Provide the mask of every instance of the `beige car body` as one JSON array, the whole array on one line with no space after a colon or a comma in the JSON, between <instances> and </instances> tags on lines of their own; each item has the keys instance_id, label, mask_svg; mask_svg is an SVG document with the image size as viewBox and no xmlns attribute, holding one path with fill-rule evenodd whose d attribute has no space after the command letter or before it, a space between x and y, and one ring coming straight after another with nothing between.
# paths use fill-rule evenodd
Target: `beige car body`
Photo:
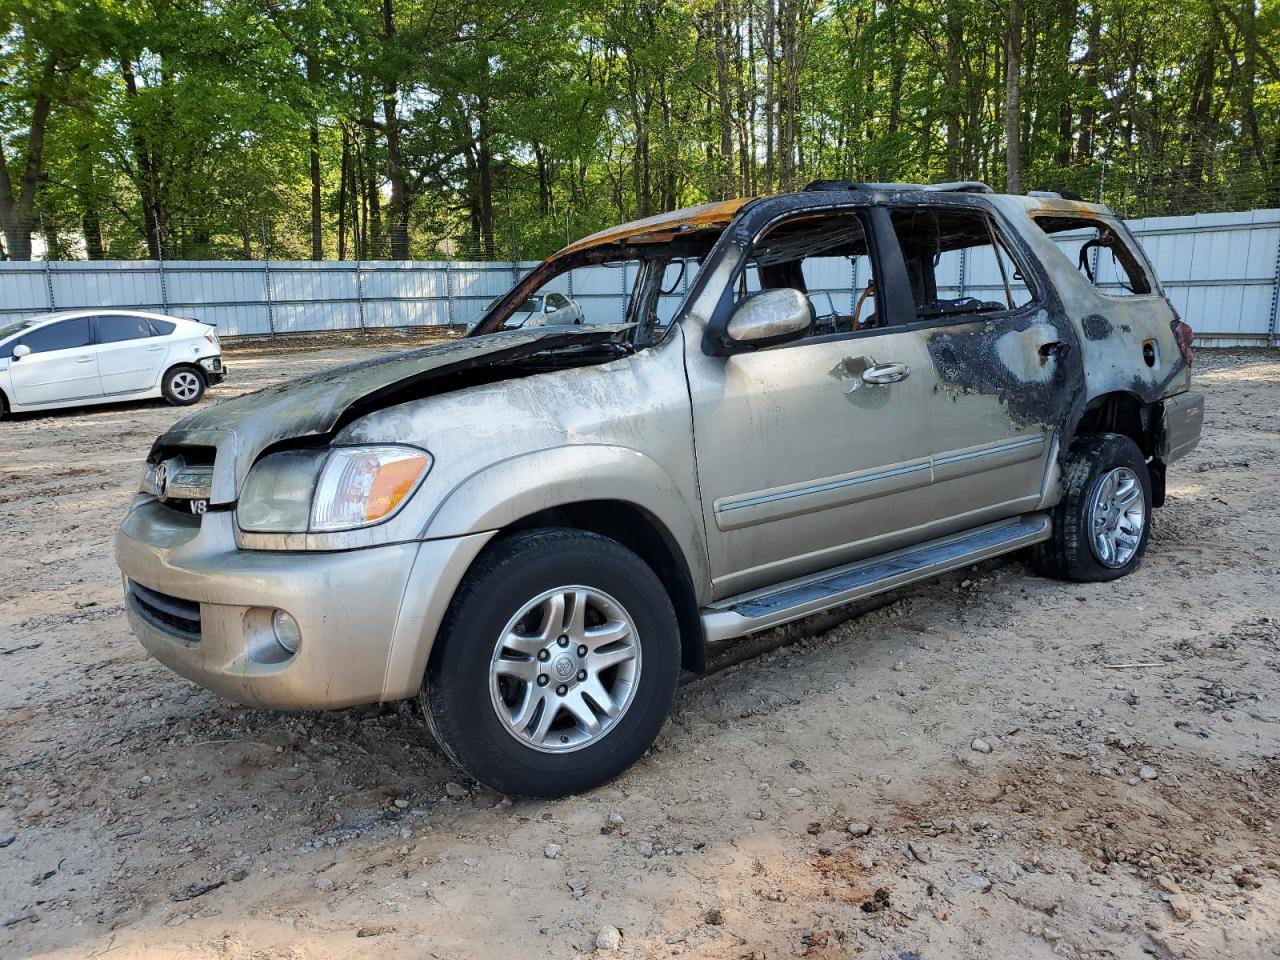
<instances>
[{"instance_id":1,"label":"beige car body","mask_svg":"<svg viewBox=\"0 0 1280 960\"><path fill-rule=\"evenodd\" d=\"M1116 298L1092 285L1030 217L1055 215L1099 219L1126 235L1107 209L1053 198L874 188L713 204L614 228L566 248L515 287L503 303L518 303L565 263L714 231L715 243L676 319L656 342L612 359L509 377L477 375L479 382L439 392L422 370L485 371L492 357L539 349L549 331L494 334L230 401L183 421L158 441L150 460L190 483L138 494L116 537L132 627L148 651L175 671L235 701L284 708L324 708L410 697L418 693L443 616L469 567L493 539L546 518L603 532L629 545L657 570L677 605L686 668L701 668L705 644L739 636L1048 537L1045 511L1058 501L1061 451L1085 421L1106 417L1134 435L1159 470L1194 447L1204 409L1174 335L1176 318L1148 264L1151 293ZM997 222L1045 288L1034 305L1006 316L816 338L725 355L708 346L724 314L725 291L756 238L771 224L800 213L937 203L977 206ZM263 453L301 437L316 437L332 445L396 442L428 450L434 463L417 493L386 523L343 533L261 534L240 530L234 509L248 472ZM301 627L301 649L284 659L270 646L274 610L291 613ZM864 374L898 364L911 375L882 385ZM1084 325L1098 316L1107 322L1105 336ZM613 328L562 337L612 335Z\"/></svg>"}]
</instances>

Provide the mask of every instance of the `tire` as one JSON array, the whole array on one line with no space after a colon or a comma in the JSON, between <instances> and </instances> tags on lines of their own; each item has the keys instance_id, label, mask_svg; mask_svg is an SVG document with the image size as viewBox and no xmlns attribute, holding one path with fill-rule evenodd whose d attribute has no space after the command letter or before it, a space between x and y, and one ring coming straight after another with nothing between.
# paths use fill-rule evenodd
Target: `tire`
<instances>
[{"instance_id":1,"label":"tire","mask_svg":"<svg viewBox=\"0 0 1280 960\"><path fill-rule=\"evenodd\" d=\"M1072 443L1064 466L1062 499L1052 512L1053 536L1034 548L1035 563L1044 575L1072 582L1100 582L1118 579L1139 567L1151 533L1152 498L1150 474L1144 456L1131 438L1113 433L1083 434ZM1093 525L1100 525L1101 541L1090 532ZM1117 481L1110 494L1103 486L1112 480ZM1115 509L1106 508L1109 501Z\"/></svg>"},{"instance_id":2,"label":"tire","mask_svg":"<svg viewBox=\"0 0 1280 960\"><path fill-rule=\"evenodd\" d=\"M189 406L198 402L205 393L206 383L203 373L197 368L189 365L180 365L172 368L165 373L162 383L162 390L164 397L170 404L178 406Z\"/></svg>"},{"instance_id":3,"label":"tire","mask_svg":"<svg viewBox=\"0 0 1280 960\"><path fill-rule=\"evenodd\" d=\"M4 393L0 390L0 420L4 419L8 413L8 406L7 399Z\"/></svg>"},{"instance_id":4,"label":"tire","mask_svg":"<svg viewBox=\"0 0 1280 960\"><path fill-rule=\"evenodd\" d=\"M504 794L536 798L555 798L588 790L611 780L632 765L653 743L670 709L679 677L680 649L677 620L670 597L653 571L631 551L604 536L568 529L554 528L518 533L496 543L469 571L453 600L435 645L420 697L428 725L444 752L474 779ZM576 598L587 598L583 620L572 617ZM599 724L594 734L571 704ZM595 698L609 701L617 712L611 716ZM617 640L602 641L610 624ZM563 612L556 614L556 595L562 597ZM617 665L594 672L614 659ZM519 672L521 676L500 676L505 671Z\"/></svg>"}]
</instances>

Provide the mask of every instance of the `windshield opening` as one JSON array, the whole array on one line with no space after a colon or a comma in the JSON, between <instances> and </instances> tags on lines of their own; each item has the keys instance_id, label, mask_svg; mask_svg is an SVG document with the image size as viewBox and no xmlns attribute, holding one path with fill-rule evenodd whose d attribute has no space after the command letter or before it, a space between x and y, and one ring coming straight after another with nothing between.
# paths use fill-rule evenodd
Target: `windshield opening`
<instances>
[{"instance_id":1,"label":"windshield opening","mask_svg":"<svg viewBox=\"0 0 1280 960\"><path fill-rule=\"evenodd\" d=\"M680 236L655 241L617 243L559 255L544 262L514 284L509 292L491 301L469 327L468 336L480 336L514 329L565 328L628 324L635 327L630 339L634 346L646 346L660 340L680 310L704 258L722 231L702 229Z\"/></svg>"}]
</instances>

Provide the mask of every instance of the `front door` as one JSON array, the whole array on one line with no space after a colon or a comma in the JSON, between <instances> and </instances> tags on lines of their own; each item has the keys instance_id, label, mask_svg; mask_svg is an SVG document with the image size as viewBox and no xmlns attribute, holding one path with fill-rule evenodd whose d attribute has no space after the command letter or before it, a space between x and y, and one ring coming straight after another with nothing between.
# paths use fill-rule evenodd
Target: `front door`
<instances>
[{"instance_id":1,"label":"front door","mask_svg":"<svg viewBox=\"0 0 1280 960\"><path fill-rule=\"evenodd\" d=\"M699 478L717 597L729 596L902 545L910 540L909 528L927 522L931 476L928 421L933 391L928 357L917 334L887 331L878 336L807 340L776 348L722 358L691 355L690 369Z\"/></svg>"},{"instance_id":2,"label":"front door","mask_svg":"<svg viewBox=\"0 0 1280 960\"><path fill-rule=\"evenodd\" d=\"M726 597L910 543L911 529L930 520L930 409L936 402L925 341L905 326L912 318L876 291L883 290L869 238L871 215L859 208L846 207L819 214L812 211L768 225L729 279L718 310L725 315L757 288L802 288L814 309L815 323L808 336L777 346L725 356L711 355L694 341L687 355L699 480L716 598Z\"/></svg>"},{"instance_id":3,"label":"front door","mask_svg":"<svg viewBox=\"0 0 1280 960\"><path fill-rule=\"evenodd\" d=\"M91 343L89 318L79 317L43 326L23 336L18 343L27 346L31 352L25 356L11 358L9 370L16 403L20 405L40 405L96 398L102 395L94 348Z\"/></svg>"}]
</instances>

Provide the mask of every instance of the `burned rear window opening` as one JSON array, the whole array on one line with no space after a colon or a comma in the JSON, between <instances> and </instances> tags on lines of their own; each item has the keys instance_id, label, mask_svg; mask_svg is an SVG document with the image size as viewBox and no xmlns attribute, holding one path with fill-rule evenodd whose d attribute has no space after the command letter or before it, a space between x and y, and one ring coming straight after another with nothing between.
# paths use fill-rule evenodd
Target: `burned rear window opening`
<instances>
[{"instance_id":1,"label":"burned rear window opening","mask_svg":"<svg viewBox=\"0 0 1280 960\"><path fill-rule=\"evenodd\" d=\"M1035 216L1031 220L1048 235L1077 231L1086 231L1090 233L1076 254L1076 265L1089 282L1100 288L1113 285L1100 282L1098 275L1102 272L1096 258L1098 252L1105 250L1111 253L1113 260L1112 268L1115 280L1111 291L1113 295L1145 295L1153 292L1145 269L1125 239L1110 224L1095 218L1064 216Z\"/></svg>"}]
</instances>

